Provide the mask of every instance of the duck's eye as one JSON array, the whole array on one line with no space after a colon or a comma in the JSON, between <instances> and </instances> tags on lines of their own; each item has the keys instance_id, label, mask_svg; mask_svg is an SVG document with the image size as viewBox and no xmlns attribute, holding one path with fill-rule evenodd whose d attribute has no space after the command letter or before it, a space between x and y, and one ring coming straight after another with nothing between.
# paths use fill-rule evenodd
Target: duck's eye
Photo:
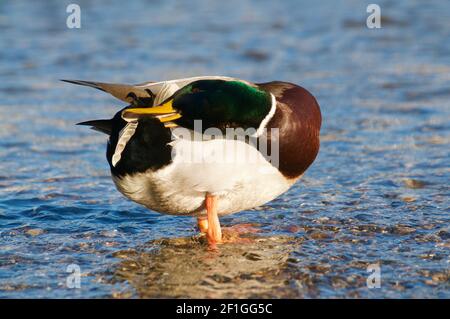
<instances>
[{"instance_id":1,"label":"duck's eye","mask_svg":"<svg viewBox=\"0 0 450 319\"><path fill-rule=\"evenodd\" d=\"M192 92L191 90L192 93L197 93L203 91L201 89L197 88L192 88Z\"/></svg>"}]
</instances>

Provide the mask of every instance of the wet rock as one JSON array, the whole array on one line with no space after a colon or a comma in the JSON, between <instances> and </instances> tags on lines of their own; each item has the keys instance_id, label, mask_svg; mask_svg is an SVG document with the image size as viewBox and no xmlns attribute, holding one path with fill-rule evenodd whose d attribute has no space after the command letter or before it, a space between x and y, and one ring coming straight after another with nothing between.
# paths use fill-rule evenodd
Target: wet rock
<instances>
[{"instance_id":1,"label":"wet rock","mask_svg":"<svg viewBox=\"0 0 450 319\"><path fill-rule=\"evenodd\" d=\"M418 236L414 239L418 242L441 242L441 238L438 236L434 234L428 234L423 236Z\"/></svg>"},{"instance_id":2,"label":"wet rock","mask_svg":"<svg viewBox=\"0 0 450 319\"><path fill-rule=\"evenodd\" d=\"M232 282L232 278L229 277L225 275L215 274L214 274L209 278L213 279L216 283L228 283Z\"/></svg>"},{"instance_id":3,"label":"wet rock","mask_svg":"<svg viewBox=\"0 0 450 319\"><path fill-rule=\"evenodd\" d=\"M398 226L394 226L391 231L392 233L400 235L406 235L412 233L416 231L416 229L412 227L406 226L396 225Z\"/></svg>"},{"instance_id":4,"label":"wet rock","mask_svg":"<svg viewBox=\"0 0 450 319\"><path fill-rule=\"evenodd\" d=\"M450 279L450 272L443 272L439 273L436 273L432 275L432 281L435 282L448 282Z\"/></svg>"},{"instance_id":5,"label":"wet rock","mask_svg":"<svg viewBox=\"0 0 450 319\"><path fill-rule=\"evenodd\" d=\"M423 224L425 225L421 226L421 228L426 230L430 230L436 227L436 225L434 224Z\"/></svg>"},{"instance_id":6,"label":"wet rock","mask_svg":"<svg viewBox=\"0 0 450 319\"><path fill-rule=\"evenodd\" d=\"M348 284L346 280L343 279L338 277L334 277L333 279L332 277L332 285L334 288L341 289L347 288Z\"/></svg>"},{"instance_id":7,"label":"wet rock","mask_svg":"<svg viewBox=\"0 0 450 319\"><path fill-rule=\"evenodd\" d=\"M287 227L286 230L287 231L291 233L296 233L302 230L302 227L295 225L291 225Z\"/></svg>"},{"instance_id":8,"label":"wet rock","mask_svg":"<svg viewBox=\"0 0 450 319\"><path fill-rule=\"evenodd\" d=\"M445 242L439 243L436 245L439 247L450 248L450 241Z\"/></svg>"},{"instance_id":9,"label":"wet rock","mask_svg":"<svg viewBox=\"0 0 450 319\"><path fill-rule=\"evenodd\" d=\"M450 280L450 271L446 271L442 272L437 272L431 275L431 279L424 280L427 285L431 285L435 286L444 283L448 283Z\"/></svg>"},{"instance_id":10,"label":"wet rock","mask_svg":"<svg viewBox=\"0 0 450 319\"><path fill-rule=\"evenodd\" d=\"M361 261L352 261L349 263L349 267L354 268L363 269L367 269L368 265L370 264L369 262Z\"/></svg>"},{"instance_id":11,"label":"wet rock","mask_svg":"<svg viewBox=\"0 0 450 319\"><path fill-rule=\"evenodd\" d=\"M32 236L37 236L43 234L43 229L37 228L33 229L27 229L29 230L25 231L25 234Z\"/></svg>"},{"instance_id":12,"label":"wet rock","mask_svg":"<svg viewBox=\"0 0 450 319\"><path fill-rule=\"evenodd\" d=\"M137 256L138 254L138 252L134 250L130 249L128 250L121 250L113 253L112 256L116 258L124 259Z\"/></svg>"},{"instance_id":13,"label":"wet rock","mask_svg":"<svg viewBox=\"0 0 450 319\"><path fill-rule=\"evenodd\" d=\"M309 237L315 240L319 240L330 239L331 237L331 235L325 232L317 231L313 231L313 232L309 234Z\"/></svg>"},{"instance_id":14,"label":"wet rock","mask_svg":"<svg viewBox=\"0 0 450 319\"><path fill-rule=\"evenodd\" d=\"M9 283L0 285L0 291L22 291L27 289L34 288L30 285L24 284L21 283L17 284L7 284Z\"/></svg>"},{"instance_id":15,"label":"wet rock","mask_svg":"<svg viewBox=\"0 0 450 319\"><path fill-rule=\"evenodd\" d=\"M317 264L315 265L311 265L307 266L308 269L313 272L317 273L321 273L323 274L329 272L331 270L331 266L329 265L323 264L325 265Z\"/></svg>"},{"instance_id":16,"label":"wet rock","mask_svg":"<svg viewBox=\"0 0 450 319\"><path fill-rule=\"evenodd\" d=\"M427 182L415 179L405 179L403 182L405 186L405 187L413 189L420 189L425 187L429 184Z\"/></svg>"},{"instance_id":17,"label":"wet rock","mask_svg":"<svg viewBox=\"0 0 450 319\"><path fill-rule=\"evenodd\" d=\"M446 230L442 230L438 232L437 235L438 236L442 239L445 240L450 239L450 232Z\"/></svg>"},{"instance_id":18,"label":"wet rock","mask_svg":"<svg viewBox=\"0 0 450 319\"><path fill-rule=\"evenodd\" d=\"M405 202L415 202L417 199L414 197L408 196L404 196L406 197L402 197L402 200Z\"/></svg>"},{"instance_id":19,"label":"wet rock","mask_svg":"<svg viewBox=\"0 0 450 319\"><path fill-rule=\"evenodd\" d=\"M375 224L367 224L363 225L359 225L351 229L352 232L357 234L362 232L367 233L385 233L386 231L386 229L382 227Z\"/></svg>"},{"instance_id":20,"label":"wet rock","mask_svg":"<svg viewBox=\"0 0 450 319\"><path fill-rule=\"evenodd\" d=\"M106 247L114 247L118 245L118 243L116 242L105 242L104 245Z\"/></svg>"},{"instance_id":21,"label":"wet rock","mask_svg":"<svg viewBox=\"0 0 450 319\"><path fill-rule=\"evenodd\" d=\"M431 144L444 144L449 143L448 139L444 137L438 136L432 136L431 138L427 139L426 138L426 143L427 142Z\"/></svg>"},{"instance_id":22,"label":"wet rock","mask_svg":"<svg viewBox=\"0 0 450 319\"><path fill-rule=\"evenodd\" d=\"M132 293L130 292L112 292L112 298L117 299L127 299L132 297Z\"/></svg>"},{"instance_id":23,"label":"wet rock","mask_svg":"<svg viewBox=\"0 0 450 319\"><path fill-rule=\"evenodd\" d=\"M244 253L243 256L244 256L249 260L253 261L257 261L262 259L261 256L255 253Z\"/></svg>"},{"instance_id":24,"label":"wet rock","mask_svg":"<svg viewBox=\"0 0 450 319\"><path fill-rule=\"evenodd\" d=\"M325 225L323 226L321 226L320 229L326 231L337 233L340 229L341 228L337 226Z\"/></svg>"},{"instance_id":25,"label":"wet rock","mask_svg":"<svg viewBox=\"0 0 450 319\"><path fill-rule=\"evenodd\" d=\"M81 250L86 250L91 247L90 243L86 242L82 242L78 244L78 248Z\"/></svg>"},{"instance_id":26,"label":"wet rock","mask_svg":"<svg viewBox=\"0 0 450 319\"><path fill-rule=\"evenodd\" d=\"M434 260L436 256L436 255L432 253L427 253L429 254L422 254L419 256L421 259L428 260Z\"/></svg>"}]
</instances>

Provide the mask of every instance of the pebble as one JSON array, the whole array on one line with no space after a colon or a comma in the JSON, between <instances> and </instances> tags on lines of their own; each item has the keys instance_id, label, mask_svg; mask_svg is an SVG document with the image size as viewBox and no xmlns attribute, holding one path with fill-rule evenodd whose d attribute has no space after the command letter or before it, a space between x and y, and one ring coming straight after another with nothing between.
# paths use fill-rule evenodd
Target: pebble
<instances>
[{"instance_id":1,"label":"pebble","mask_svg":"<svg viewBox=\"0 0 450 319\"><path fill-rule=\"evenodd\" d=\"M405 226L395 226L393 229L393 233L401 235L406 235L412 233L416 231L416 229L411 227Z\"/></svg>"},{"instance_id":2,"label":"pebble","mask_svg":"<svg viewBox=\"0 0 450 319\"><path fill-rule=\"evenodd\" d=\"M406 197L402 197L402 200L405 202L413 202L417 200L415 197L405 196Z\"/></svg>"},{"instance_id":3,"label":"pebble","mask_svg":"<svg viewBox=\"0 0 450 319\"><path fill-rule=\"evenodd\" d=\"M427 285L437 285L441 283L445 283L449 282L450 278L450 273L442 272L432 274L431 279L424 280Z\"/></svg>"},{"instance_id":4,"label":"pebble","mask_svg":"<svg viewBox=\"0 0 450 319\"><path fill-rule=\"evenodd\" d=\"M291 225L287 227L286 230L291 233L296 233L302 230L303 229L299 226L295 225Z\"/></svg>"},{"instance_id":5,"label":"pebble","mask_svg":"<svg viewBox=\"0 0 450 319\"><path fill-rule=\"evenodd\" d=\"M442 239L438 236L433 234L427 234L429 235L419 236L414 239L418 242L440 242L441 240Z\"/></svg>"},{"instance_id":6,"label":"pebble","mask_svg":"<svg viewBox=\"0 0 450 319\"><path fill-rule=\"evenodd\" d=\"M435 282L447 282L450 278L449 279L449 274L443 273L437 273L433 275L432 276L432 281Z\"/></svg>"},{"instance_id":7,"label":"pebble","mask_svg":"<svg viewBox=\"0 0 450 319\"><path fill-rule=\"evenodd\" d=\"M318 231L314 231L309 235L312 239L317 240L329 239L331 236L327 233Z\"/></svg>"},{"instance_id":8,"label":"pebble","mask_svg":"<svg viewBox=\"0 0 450 319\"><path fill-rule=\"evenodd\" d=\"M445 240L450 239L450 232L445 230L440 230L437 234L441 239Z\"/></svg>"},{"instance_id":9,"label":"pebble","mask_svg":"<svg viewBox=\"0 0 450 319\"><path fill-rule=\"evenodd\" d=\"M28 229L25 233L28 235L32 236L36 236L40 235L44 232L43 229L36 228L34 229Z\"/></svg>"},{"instance_id":10,"label":"pebble","mask_svg":"<svg viewBox=\"0 0 450 319\"><path fill-rule=\"evenodd\" d=\"M326 264L324 265L310 265L307 267L310 271L320 273L326 273L330 271L331 270L331 266Z\"/></svg>"},{"instance_id":11,"label":"pebble","mask_svg":"<svg viewBox=\"0 0 450 319\"><path fill-rule=\"evenodd\" d=\"M112 294L112 298L117 299L127 299L132 297L132 293L130 292L113 292Z\"/></svg>"},{"instance_id":12,"label":"pebble","mask_svg":"<svg viewBox=\"0 0 450 319\"><path fill-rule=\"evenodd\" d=\"M405 179L404 182L404 184L407 188L416 189L424 188L427 184L426 182L420 180L412 179Z\"/></svg>"}]
</instances>

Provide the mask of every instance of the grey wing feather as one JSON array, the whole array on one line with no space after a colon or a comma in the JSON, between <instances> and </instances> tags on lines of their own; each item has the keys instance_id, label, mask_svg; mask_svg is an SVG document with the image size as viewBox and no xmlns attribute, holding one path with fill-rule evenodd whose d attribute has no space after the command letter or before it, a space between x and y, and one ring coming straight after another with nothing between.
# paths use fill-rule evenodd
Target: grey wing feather
<instances>
[{"instance_id":1,"label":"grey wing feather","mask_svg":"<svg viewBox=\"0 0 450 319\"><path fill-rule=\"evenodd\" d=\"M135 106L139 106L144 107L153 106L155 95L149 88L135 86L131 85L123 84L106 83L89 81L77 80L60 80L62 81L70 83L79 85L92 87L108 93L120 100L130 103Z\"/></svg>"}]
</instances>

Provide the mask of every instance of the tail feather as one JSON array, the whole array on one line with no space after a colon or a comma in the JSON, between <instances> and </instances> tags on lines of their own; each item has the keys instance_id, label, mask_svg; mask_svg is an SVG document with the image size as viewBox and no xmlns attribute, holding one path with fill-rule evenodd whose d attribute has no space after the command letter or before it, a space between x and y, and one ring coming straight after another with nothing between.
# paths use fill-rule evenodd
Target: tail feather
<instances>
[{"instance_id":1,"label":"tail feather","mask_svg":"<svg viewBox=\"0 0 450 319\"><path fill-rule=\"evenodd\" d=\"M95 82L78 80L71 80L61 79L61 81L78 85L87 86L95 88L105 92L108 92L102 87L102 83L104 86L104 83Z\"/></svg>"},{"instance_id":2,"label":"tail feather","mask_svg":"<svg viewBox=\"0 0 450 319\"><path fill-rule=\"evenodd\" d=\"M122 84L106 83L89 81L79 80L70 80L62 79L61 81L78 85L86 86L95 88L108 93L120 100L125 102L130 103L134 106L139 107L146 107L153 106L153 102L155 97L154 93L148 88L145 88L132 85Z\"/></svg>"},{"instance_id":3,"label":"tail feather","mask_svg":"<svg viewBox=\"0 0 450 319\"><path fill-rule=\"evenodd\" d=\"M77 123L77 125L84 125L89 126L94 130L104 133L108 135L111 135L112 129L112 120L109 120L103 119L101 120L94 120Z\"/></svg>"}]
</instances>

